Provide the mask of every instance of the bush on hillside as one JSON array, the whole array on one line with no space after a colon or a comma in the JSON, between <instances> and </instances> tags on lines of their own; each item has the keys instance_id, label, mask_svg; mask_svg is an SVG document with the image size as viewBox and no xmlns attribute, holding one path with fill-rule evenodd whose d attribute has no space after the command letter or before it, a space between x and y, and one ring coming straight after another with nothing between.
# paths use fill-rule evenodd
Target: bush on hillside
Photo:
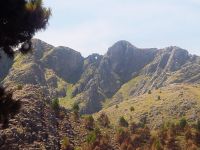
<instances>
[{"instance_id":1,"label":"bush on hillside","mask_svg":"<svg viewBox=\"0 0 200 150\"><path fill-rule=\"evenodd\" d=\"M104 150L111 149L110 142L110 137L106 134L102 134L99 128L95 128L94 131L90 132L87 136L86 140L87 144L86 147L83 148L83 150Z\"/></svg>"},{"instance_id":2,"label":"bush on hillside","mask_svg":"<svg viewBox=\"0 0 200 150\"><path fill-rule=\"evenodd\" d=\"M125 130L121 128L117 131L116 138L117 143L122 144L125 140L130 139L130 132L129 134L128 130Z\"/></svg>"},{"instance_id":3,"label":"bush on hillside","mask_svg":"<svg viewBox=\"0 0 200 150\"><path fill-rule=\"evenodd\" d=\"M122 116L123 117L120 117L119 121L119 125L123 127L128 127L129 124L128 123L126 119Z\"/></svg>"},{"instance_id":4,"label":"bush on hillside","mask_svg":"<svg viewBox=\"0 0 200 150\"><path fill-rule=\"evenodd\" d=\"M59 110L60 105L59 104L59 100L58 99L54 99L52 102L51 106L53 110L57 111L58 110Z\"/></svg>"},{"instance_id":5,"label":"bush on hillside","mask_svg":"<svg viewBox=\"0 0 200 150\"><path fill-rule=\"evenodd\" d=\"M200 120L198 120L197 123L197 127L196 127L199 132L200 130Z\"/></svg>"},{"instance_id":6,"label":"bush on hillside","mask_svg":"<svg viewBox=\"0 0 200 150\"><path fill-rule=\"evenodd\" d=\"M152 93L150 89L148 92L148 94L151 94Z\"/></svg>"},{"instance_id":7,"label":"bush on hillside","mask_svg":"<svg viewBox=\"0 0 200 150\"><path fill-rule=\"evenodd\" d=\"M139 126L135 123L133 121L130 125L129 130L130 128L131 133L135 133L138 127Z\"/></svg>"},{"instance_id":8,"label":"bush on hillside","mask_svg":"<svg viewBox=\"0 0 200 150\"><path fill-rule=\"evenodd\" d=\"M84 119L84 124L86 128L86 129L91 130L94 128L94 117L93 119L92 115L88 115L90 116L86 116Z\"/></svg>"},{"instance_id":9,"label":"bush on hillside","mask_svg":"<svg viewBox=\"0 0 200 150\"><path fill-rule=\"evenodd\" d=\"M74 148L70 145L69 138L67 137L63 137L63 138L61 142L61 150L74 150Z\"/></svg>"},{"instance_id":10,"label":"bush on hillside","mask_svg":"<svg viewBox=\"0 0 200 150\"><path fill-rule=\"evenodd\" d=\"M73 115L74 119L77 120L78 120L79 116L79 112L80 108L78 104L79 103L74 103L72 107Z\"/></svg>"},{"instance_id":11,"label":"bush on hillside","mask_svg":"<svg viewBox=\"0 0 200 150\"><path fill-rule=\"evenodd\" d=\"M130 108L131 113L132 112L136 109L132 106Z\"/></svg>"},{"instance_id":12,"label":"bush on hillside","mask_svg":"<svg viewBox=\"0 0 200 150\"><path fill-rule=\"evenodd\" d=\"M72 107L73 112L79 112L80 108L78 103L74 103Z\"/></svg>"},{"instance_id":13,"label":"bush on hillside","mask_svg":"<svg viewBox=\"0 0 200 150\"><path fill-rule=\"evenodd\" d=\"M157 96L157 100L161 100L161 96Z\"/></svg>"},{"instance_id":14,"label":"bush on hillside","mask_svg":"<svg viewBox=\"0 0 200 150\"><path fill-rule=\"evenodd\" d=\"M186 119L184 118L183 118L179 121L179 125L181 129L184 129L186 127L187 123Z\"/></svg>"},{"instance_id":15,"label":"bush on hillside","mask_svg":"<svg viewBox=\"0 0 200 150\"><path fill-rule=\"evenodd\" d=\"M108 116L104 113L101 113L98 119L97 120L100 125L104 127L109 127L110 123Z\"/></svg>"}]
</instances>

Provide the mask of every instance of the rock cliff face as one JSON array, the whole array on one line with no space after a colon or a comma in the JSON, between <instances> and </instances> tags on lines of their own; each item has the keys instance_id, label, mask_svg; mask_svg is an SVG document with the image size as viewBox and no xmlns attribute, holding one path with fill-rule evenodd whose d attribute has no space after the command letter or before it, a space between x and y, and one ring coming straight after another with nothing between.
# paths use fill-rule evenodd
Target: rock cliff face
<instances>
[{"instance_id":1,"label":"rock cliff face","mask_svg":"<svg viewBox=\"0 0 200 150\"><path fill-rule=\"evenodd\" d=\"M119 41L109 48L107 53L104 55L93 54L84 59L80 53L66 47L54 47L46 43L36 39L33 39L33 49L32 53L27 55L17 54L14 60L10 60L4 71L0 75L3 81L4 86L15 86L19 87L22 85L29 84L45 86L54 97L63 97L67 96L80 103L82 113L93 113L99 111L102 107L102 103L109 98L112 102L116 100L116 95L120 95L119 92L122 86L127 83L134 80L135 83L127 91L128 95L132 96L142 94L150 90L166 86L175 83L200 83L200 57L191 55L187 51L177 47L170 47L162 49L140 49L125 41ZM123 96L120 101L124 100ZM7 59L1 61L8 61Z\"/></svg>"},{"instance_id":2,"label":"rock cliff face","mask_svg":"<svg viewBox=\"0 0 200 150\"><path fill-rule=\"evenodd\" d=\"M69 48L63 47L56 47L58 48L54 48L47 54L41 60L44 66L45 67L54 70L58 75L60 77L67 81L72 83L77 81L79 79L80 75L82 72L83 62L83 58L80 53L73 50Z\"/></svg>"},{"instance_id":3,"label":"rock cliff face","mask_svg":"<svg viewBox=\"0 0 200 150\"><path fill-rule=\"evenodd\" d=\"M56 48L46 43L36 39L32 41L33 43L33 51L26 55L19 54L17 53L14 59L9 67L9 72L3 81L4 86L12 86L16 87L21 86L28 84L38 85L42 86L46 86L50 91L52 95L60 97L66 96L66 88L68 83L72 83L76 81L79 77L82 71L83 59L81 55L77 52L71 49L63 47L58 47Z\"/></svg>"},{"instance_id":4,"label":"rock cliff face","mask_svg":"<svg viewBox=\"0 0 200 150\"><path fill-rule=\"evenodd\" d=\"M92 113L96 111L101 109L101 105L102 101L113 96L121 86L123 84L138 74L141 69L151 61L152 61L156 53L156 49L146 49L142 50L135 47L126 41L119 41L110 48L107 53L103 56L89 56L89 58L92 57L96 58L96 60L92 62L88 62L92 64L85 66L83 75L81 76L80 83L76 84L74 89L73 96L80 94L78 98L79 102L85 105L82 110L83 113ZM85 75L90 72L89 78Z\"/></svg>"}]
</instances>

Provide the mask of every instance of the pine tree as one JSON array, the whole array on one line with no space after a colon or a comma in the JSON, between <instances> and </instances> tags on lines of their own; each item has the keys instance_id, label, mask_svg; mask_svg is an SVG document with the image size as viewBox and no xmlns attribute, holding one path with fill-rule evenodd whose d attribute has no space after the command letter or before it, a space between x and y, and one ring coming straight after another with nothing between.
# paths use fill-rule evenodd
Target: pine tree
<instances>
[{"instance_id":1,"label":"pine tree","mask_svg":"<svg viewBox=\"0 0 200 150\"><path fill-rule=\"evenodd\" d=\"M9 56L13 56L14 52L13 48L15 48L21 45L20 50L22 53L26 53L29 49L30 51L31 43L30 41L34 34L38 31L46 28L51 11L47 8L43 7L43 5L42 0L1 0L0 3L0 48Z\"/></svg>"},{"instance_id":2,"label":"pine tree","mask_svg":"<svg viewBox=\"0 0 200 150\"><path fill-rule=\"evenodd\" d=\"M9 57L13 57L14 55L14 49L18 48L20 52L25 53L27 53L31 48L31 40L34 35L36 32L46 28L51 13L50 9L43 7L43 5L42 0L1 0L0 3L0 50L5 52ZM12 99L12 95L11 93L7 93L3 88L0 88L0 124L2 124L2 127L5 128L8 126L8 122L9 118L13 117L19 110L21 105L19 101L16 101Z\"/></svg>"}]
</instances>

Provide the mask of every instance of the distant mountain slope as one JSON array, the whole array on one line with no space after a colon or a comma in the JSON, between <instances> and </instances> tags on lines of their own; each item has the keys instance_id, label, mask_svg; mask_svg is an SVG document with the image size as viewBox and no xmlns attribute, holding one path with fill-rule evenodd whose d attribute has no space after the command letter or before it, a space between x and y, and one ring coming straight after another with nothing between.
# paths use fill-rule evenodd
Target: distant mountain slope
<instances>
[{"instance_id":1,"label":"distant mountain slope","mask_svg":"<svg viewBox=\"0 0 200 150\"><path fill-rule=\"evenodd\" d=\"M116 104L122 101L141 94L147 93L149 90L158 89L161 87L166 87L174 83L178 83L199 84L200 82L200 57L191 55L185 50L175 47L171 47L161 50L158 51L153 61L151 62L147 65L140 71L136 77L134 77L120 88L109 101L109 105Z\"/></svg>"},{"instance_id":2,"label":"distant mountain slope","mask_svg":"<svg viewBox=\"0 0 200 150\"><path fill-rule=\"evenodd\" d=\"M17 54L10 69L9 73L4 80L3 83L6 86L11 86L15 87L22 86L26 84L31 84L35 85L46 86L55 97L61 97L66 96L66 90L67 85L77 80L81 71L83 63L83 59L81 55L77 52L69 48L63 47L58 47L56 48L46 43L36 39L31 42L33 42L33 51L29 54L25 55L21 54Z\"/></svg>"},{"instance_id":3,"label":"distant mountain slope","mask_svg":"<svg viewBox=\"0 0 200 150\"><path fill-rule=\"evenodd\" d=\"M170 84L172 85L155 90L153 90L149 93L144 94L137 96L129 97L128 100L124 101L120 103L114 104L109 107L103 109L93 116L98 117L103 111L108 115L111 120L113 124L117 125L120 117L123 116L127 119L129 123L134 122L138 123L145 122L148 126L152 128L152 129L160 127L164 124L168 122L178 122L182 118L186 118L190 124L196 123L196 121L200 119L200 85L196 84L193 85L189 84ZM130 110L132 106L134 109Z\"/></svg>"},{"instance_id":4,"label":"distant mountain slope","mask_svg":"<svg viewBox=\"0 0 200 150\"><path fill-rule=\"evenodd\" d=\"M113 96L113 94L117 92L121 86L133 77L137 75L142 68L153 60L154 56L156 53L156 49L148 49L142 50L135 47L126 41L119 41L111 47L105 55L101 57L96 60L97 62L95 67L90 65L84 69L84 73L85 72L81 78L79 83L75 85L75 89L72 96L76 96L78 93L78 98L77 98L80 103L85 103L82 105L85 105L82 110L83 113L92 113L101 109L101 104L105 99ZM89 77L85 76L90 70L93 73Z\"/></svg>"},{"instance_id":5,"label":"distant mountain slope","mask_svg":"<svg viewBox=\"0 0 200 150\"><path fill-rule=\"evenodd\" d=\"M101 110L105 102L110 106L128 99L132 96L136 96L147 92L150 90L168 86L174 83L200 83L200 57L188 54L188 51L177 47L170 47L162 49L140 49L125 41L119 41L109 48L107 53L104 55L93 54L84 59L80 53L72 49L65 47L54 47L38 39L33 39L33 49L32 53L27 55L17 54L14 60L1 60L4 61L8 61L7 66L1 73L0 77L2 78L4 86L13 86L13 88L18 88L27 84L31 84L45 86L50 92L52 96L62 98L62 104L67 104L68 108L70 103L78 102L81 107L81 113L93 113Z\"/></svg>"}]
</instances>

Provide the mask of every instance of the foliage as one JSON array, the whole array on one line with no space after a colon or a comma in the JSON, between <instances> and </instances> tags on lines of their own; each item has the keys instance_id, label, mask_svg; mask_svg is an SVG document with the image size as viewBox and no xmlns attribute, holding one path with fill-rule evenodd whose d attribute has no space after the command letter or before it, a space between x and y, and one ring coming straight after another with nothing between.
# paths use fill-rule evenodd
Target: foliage
<instances>
[{"instance_id":1,"label":"foliage","mask_svg":"<svg viewBox=\"0 0 200 150\"><path fill-rule=\"evenodd\" d=\"M110 137L106 134L102 134L99 128L95 128L94 131L90 132L87 137L86 140L87 143L86 147L83 148L83 150L104 150L112 148L110 146Z\"/></svg>"},{"instance_id":2,"label":"foliage","mask_svg":"<svg viewBox=\"0 0 200 150\"><path fill-rule=\"evenodd\" d=\"M75 112L79 112L80 108L78 103L74 103L72 107L72 110Z\"/></svg>"},{"instance_id":3,"label":"foliage","mask_svg":"<svg viewBox=\"0 0 200 150\"><path fill-rule=\"evenodd\" d=\"M198 120L197 123L197 130L200 131L200 120Z\"/></svg>"},{"instance_id":4,"label":"foliage","mask_svg":"<svg viewBox=\"0 0 200 150\"><path fill-rule=\"evenodd\" d=\"M157 96L157 100L161 100L161 96L159 96L161 95Z\"/></svg>"},{"instance_id":5,"label":"foliage","mask_svg":"<svg viewBox=\"0 0 200 150\"><path fill-rule=\"evenodd\" d=\"M86 142L89 144L91 144L95 142L97 137L96 138L96 133L94 131L92 132L87 135Z\"/></svg>"},{"instance_id":6,"label":"foliage","mask_svg":"<svg viewBox=\"0 0 200 150\"><path fill-rule=\"evenodd\" d=\"M130 128L131 133L135 133L137 128L138 128L138 125L136 123L132 122L130 125L129 130Z\"/></svg>"},{"instance_id":7,"label":"foliage","mask_svg":"<svg viewBox=\"0 0 200 150\"><path fill-rule=\"evenodd\" d=\"M51 14L50 10L44 7L43 8L42 0L1 0L0 3L0 50L3 50L8 56L13 57L14 55L14 51L13 49L18 47L22 54L23 53L27 53L31 48L31 39L37 31L42 30L40 29L45 29L48 22L48 20ZM10 93L6 93L4 89L0 87L0 125L1 123L3 128L6 128L8 125L9 118L13 117L15 114L19 112L21 105L19 101L16 101L12 99L12 94ZM19 89L21 88L20 86Z\"/></svg>"},{"instance_id":8,"label":"foliage","mask_svg":"<svg viewBox=\"0 0 200 150\"><path fill-rule=\"evenodd\" d=\"M150 89L148 92L148 94L151 94L152 93Z\"/></svg>"},{"instance_id":9,"label":"foliage","mask_svg":"<svg viewBox=\"0 0 200 150\"><path fill-rule=\"evenodd\" d=\"M104 113L101 113L98 119L97 119L99 124L104 127L109 127L110 123L108 116Z\"/></svg>"},{"instance_id":10,"label":"foliage","mask_svg":"<svg viewBox=\"0 0 200 150\"><path fill-rule=\"evenodd\" d=\"M152 146L152 150L163 150L163 148L160 140L159 139L155 139L153 145Z\"/></svg>"},{"instance_id":11,"label":"foliage","mask_svg":"<svg viewBox=\"0 0 200 150\"><path fill-rule=\"evenodd\" d=\"M84 119L84 122L86 129L91 130L94 128L94 117L93 119L92 115L88 115L90 116L86 116Z\"/></svg>"},{"instance_id":12,"label":"foliage","mask_svg":"<svg viewBox=\"0 0 200 150\"><path fill-rule=\"evenodd\" d=\"M30 50L31 44L30 39L34 36L35 32L46 28L51 13L50 9L43 7L42 0L1 0L0 3L0 46L5 53L12 57L14 52L13 47L18 47L20 43L21 45L20 51L23 53L29 52L27 51Z\"/></svg>"},{"instance_id":13,"label":"foliage","mask_svg":"<svg viewBox=\"0 0 200 150\"><path fill-rule=\"evenodd\" d=\"M60 105L59 104L59 100L58 99L54 99L52 102L51 107L52 105L52 109L56 111L59 110Z\"/></svg>"},{"instance_id":14,"label":"foliage","mask_svg":"<svg viewBox=\"0 0 200 150\"><path fill-rule=\"evenodd\" d=\"M129 134L128 130L125 130L121 128L117 131L116 137L116 141L120 144L122 144L126 139L130 137L130 132Z\"/></svg>"},{"instance_id":15,"label":"foliage","mask_svg":"<svg viewBox=\"0 0 200 150\"><path fill-rule=\"evenodd\" d=\"M63 137L63 140L61 142L61 150L73 150L72 146L70 145L69 138L67 137Z\"/></svg>"},{"instance_id":16,"label":"foliage","mask_svg":"<svg viewBox=\"0 0 200 150\"><path fill-rule=\"evenodd\" d=\"M130 108L131 113L132 112L136 109L132 106Z\"/></svg>"},{"instance_id":17,"label":"foliage","mask_svg":"<svg viewBox=\"0 0 200 150\"><path fill-rule=\"evenodd\" d=\"M79 117L79 112L80 108L78 104L79 103L74 103L72 107L73 115L75 120L77 120Z\"/></svg>"},{"instance_id":18,"label":"foliage","mask_svg":"<svg viewBox=\"0 0 200 150\"><path fill-rule=\"evenodd\" d=\"M123 127L128 127L129 124L128 123L124 117L122 117L124 116L120 117L119 121L119 125Z\"/></svg>"},{"instance_id":19,"label":"foliage","mask_svg":"<svg viewBox=\"0 0 200 150\"><path fill-rule=\"evenodd\" d=\"M17 90L22 90L23 86L24 85L18 84L17 86Z\"/></svg>"},{"instance_id":20,"label":"foliage","mask_svg":"<svg viewBox=\"0 0 200 150\"><path fill-rule=\"evenodd\" d=\"M183 118L179 121L179 125L181 129L184 129L186 127L187 123L186 119L184 118Z\"/></svg>"}]
</instances>

